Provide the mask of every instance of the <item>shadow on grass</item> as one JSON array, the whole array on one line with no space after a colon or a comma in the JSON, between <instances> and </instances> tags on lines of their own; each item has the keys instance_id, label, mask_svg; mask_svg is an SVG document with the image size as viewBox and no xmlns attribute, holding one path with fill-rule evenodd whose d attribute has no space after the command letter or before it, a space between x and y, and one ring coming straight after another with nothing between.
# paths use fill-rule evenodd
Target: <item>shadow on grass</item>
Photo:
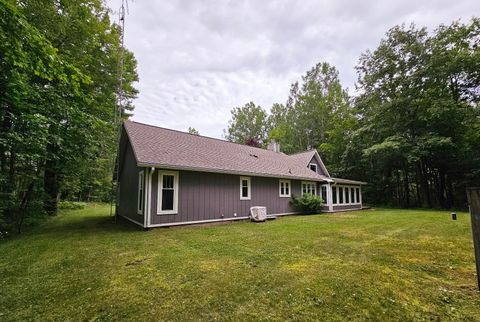
<instances>
[{"instance_id":1,"label":"shadow on grass","mask_svg":"<svg viewBox=\"0 0 480 322\"><path fill-rule=\"evenodd\" d=\"M142 231L141 227L131 222L120 217L115 218L114 216L102 215L92 215L88 216L77 216L73 218L69 218L66 220L61 220L47 227L44 231L60 231L64 232L73 231L84 231L86 234L91 233L97 233L101 231L108 232Z\"/></svg>"},{"instance_id":2,"label":"shadow on grass","mask_svg":"<svg viewBox=\"0 0 480 322\"><path fill-rule=\"evenodd\" d=\"M127 232L142 232L142 228L120 217L116 218L112 216L99 214L77 214L69 213L67 214L62 214L57 217L53 217L38 225L26 228L21 234L16 234L7 239L3 239L4 242L18 240L27 237L32 237L40 235L50 235L62 238L74 234L83 234L85 237L97 234L113 234L111 235L121 234Z\"/></svg>"}]
</instances>

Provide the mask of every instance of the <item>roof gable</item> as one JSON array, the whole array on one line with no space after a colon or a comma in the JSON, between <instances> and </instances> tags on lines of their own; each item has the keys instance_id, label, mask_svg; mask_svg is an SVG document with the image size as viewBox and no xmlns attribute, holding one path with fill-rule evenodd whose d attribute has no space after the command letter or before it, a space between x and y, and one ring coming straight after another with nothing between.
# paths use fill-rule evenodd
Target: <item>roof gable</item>
<instances>
[{"instance_id":1,"label":"roof gable","mask_svg":"<svg viewBox=\"0 0 480 322\"><path fill-rule=\"evenodd\" d=\"M327 177L331 177L321 158L316 149L312 149L314 150L310 150L291 155L290 157L296 160L299 164L303 164L307 168L313 159L315 159L318 164Z\"/></svg>"}]
</instances>

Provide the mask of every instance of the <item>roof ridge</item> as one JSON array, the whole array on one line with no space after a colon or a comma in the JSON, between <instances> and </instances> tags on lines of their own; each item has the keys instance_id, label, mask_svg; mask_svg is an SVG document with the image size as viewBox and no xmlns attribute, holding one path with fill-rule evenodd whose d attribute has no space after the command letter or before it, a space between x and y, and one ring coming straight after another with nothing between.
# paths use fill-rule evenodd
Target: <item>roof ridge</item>
<instances>
[{"instance_id":1,"label":"roof ridge","mask_svg":"<svg viewBox=\"0 0 480 322\"><path fill-rule=\"evenodd\" d=\"M315 149L311 149L313 150L308 150L304 151L291 154L289 154L289 156L293 156L296 155L309 153L314 152L317 150Z\"/></svg>"},{"instance_id":2,"label":"roof ridge","mask_svg":"<svg viewBox=\"0 0 480 322\"><path fill-rule=\"evenodd\" d=\"M269 152L274 153L280 153L284 155L288 155L282 152L277 152L262 148L258 147L251 146L244 144L230 141L212 137L202 135L198 134L194 134L187 132L182 131L163 127L149 124L143 123L136 121L131 120L127 120L123 123L129 122L147 126L160 129L166 130L179 133L182 134L190 135L195 137L199 137L207 139L219 141L221 142L233 144L260 150Z\"/></svg>"}]
</instances>

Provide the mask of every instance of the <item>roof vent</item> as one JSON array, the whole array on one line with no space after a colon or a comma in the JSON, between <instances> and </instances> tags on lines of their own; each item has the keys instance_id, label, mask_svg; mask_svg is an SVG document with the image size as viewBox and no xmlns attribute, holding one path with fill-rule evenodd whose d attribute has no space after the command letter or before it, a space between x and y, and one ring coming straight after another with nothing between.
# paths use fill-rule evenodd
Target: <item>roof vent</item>
<instances>
[{"instance_id":1,"label":"roof vent","mask_svg":"<svg viewBox=\"0 0 480 322\"><path fill-rule=\"evenodd\" d=\"M249 154L249 156L256 158L258 158L258 156L254 154Z\"/></svg>"},{"instance_id":2,"label":"roof vent","mask_svg":"<svg viewBox=\"0 0 480 322\"><path fill-rule=\"evenodd\" d=\"M272 140L267 147L267 150L273 151L278 153L279 151L280 153L280 144L274 139L272 139Z\"/></svg>"}]
</instances>

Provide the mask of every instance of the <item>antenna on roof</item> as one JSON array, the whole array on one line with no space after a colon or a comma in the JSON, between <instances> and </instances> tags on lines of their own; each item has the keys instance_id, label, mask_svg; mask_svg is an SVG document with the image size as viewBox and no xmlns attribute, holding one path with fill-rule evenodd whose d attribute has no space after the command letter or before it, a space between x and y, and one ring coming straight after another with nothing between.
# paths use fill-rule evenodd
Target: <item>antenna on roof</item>
<instances>
[{"instance_id":1,"label":"antenna on roof","mask_svg":"<svg viewBox=\"0 0 480 322\"><path fill-rule=\"evenodd\" d=\"M118 72L117 87L116 100L114 108L114 121L113 125L115 129L115 138L116 150L114 154L113 166L112 185L110 208L110 216L113 216L113 205L115 202L115 222L117 217L116 215L118 210L119 172L119 168L120 138L120 134L123 116L123 102L124 98L123 91L123 76L124 56L125 46L124 48L125 24L125 6L128 14L128 0L122 0L121 5L118 12L119 16L120 44L118 51Z\"/></svg>"}]
</instances>

